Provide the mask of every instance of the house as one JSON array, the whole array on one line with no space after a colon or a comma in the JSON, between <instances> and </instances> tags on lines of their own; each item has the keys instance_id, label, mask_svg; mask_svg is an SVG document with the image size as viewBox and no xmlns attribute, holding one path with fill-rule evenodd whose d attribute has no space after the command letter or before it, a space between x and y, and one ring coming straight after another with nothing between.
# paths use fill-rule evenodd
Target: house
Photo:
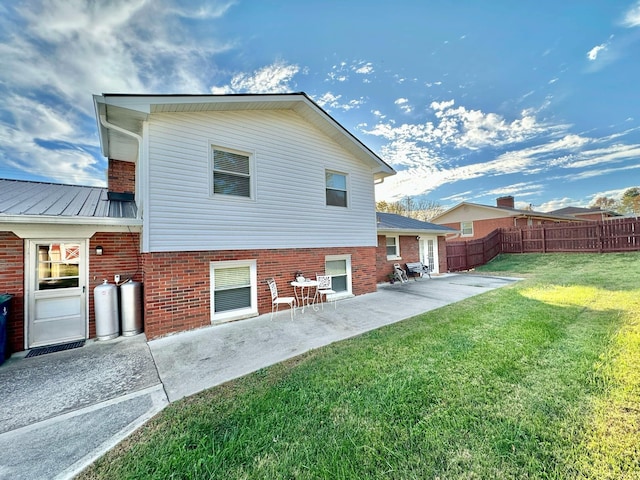
<instances>
[{"instance_id":1,"label":"house","mask_svg":"<svg viewBox=\"0 0 640 480\"><path fill-rule=\"evenodd\" d=\"M585 220L602 221L611 218L621 217L621 215L615 212L598 208L569 207L565 207L560 209L554 210L548 213L556 215L569 215L581 220Z\"/></svg>"},{"instance_id":2,"label":"house","mask_svg":"<svg viewBox=\"0 0 640 480\"><path fill-rule=\"evenodd\" d=\"M390 213L377 212L378 247L377 252L377 282L381 283L388 280L388 275L393 272L393 263L400 263L402 267L408 262L421 262L429 267L431 272L436 274L447 272L446 235L458 233L455 229Z\"/></svg>"},{"instance_id":3,"label":"house","mask_svg":"<svg viewBox=\"0 0 640 480\"><path fill-rule=\"evenodd\" d=\"M254 316L271 311L271 299L265 279L274 276L282 295L290 295L296 270L310 277L321 271L332 275L333 287L343 297L376 291L377 227L373 184L396 172L309 98L305 93L252 95L94 95L94 103L102 154L108 158L108 188L5 181L0 189L0 291L14 294L9 331L12 351L95 337L94 288L106 280L131 278L143 283L144 328L148 338Z\"/></svg>"},{"instance_id":4,"label":"house","mask_svg":"<svg viewBox=\"0 0 640 480\"><path fill-rule=\"evenodd\" d=\"M459 230L459 234L448 236L447 241L469 240L483 238L497 228L523 227L564 222L570 222L583 221L583 219L568 215L541 212L514 208L514 196L497 197L496 206L489 206L467 202L463 202L449 209L432 219L433 223L453 228Z\"/></svg>"}]
</instances>

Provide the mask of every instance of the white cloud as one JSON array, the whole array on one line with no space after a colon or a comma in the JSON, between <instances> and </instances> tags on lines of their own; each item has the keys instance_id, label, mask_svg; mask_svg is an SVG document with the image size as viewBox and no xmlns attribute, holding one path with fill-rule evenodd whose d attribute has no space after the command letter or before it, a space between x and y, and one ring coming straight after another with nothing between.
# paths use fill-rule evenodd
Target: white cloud
<instances>
[{"instance_id":1,"label":"white cloud","mask_svg":"<svg viewBox=\"0 0 640 480\"><path fill-rule=\"evenodd\" d=\"M225 85L220 87L215 86L210 89L212 93L217 94L244 93L286 93L292 91L292 79L300 70L299 66L288 64L282 61L278 61L273 64L265 66L251 73L239 73L233 76L229 85Z\"/></svg>"},{"instance_id":2,"label":"white cloud","mask_svg":"<svg viewBox=\"0 0 640 480\"><path fill-rule=\"evenodd\" d=\"M356 65L353 67L353 71L359 74L366 75L373 74L374 70L372 63L368 62L367 63L363 63L359 65Z\"/></svg>"},{"instance_id":3,"label":"white cloud","mask_svg":"<svg viewBox=\"0 0 640 480\"><path fill-rule=\"evenodd\" d=\"M353 109L358 108L365 103L364 98L357 99L353 99L347 102L340 101L343 95L335 95L331 92L327 92L321 96L313 99L315 102L323 108L329 110L339 110L348 111Z\"/></svg>"},{"instance_id":4,"label":"white cloud","mask_svg":"<svg viewBox=\"0 0 640 480\"><path fill-rule=\"evenodd\" d=\"M626 13L622 22L624 26L631 28L640 26L640 1L636 1L636 2Z\"/></svg>"},{"instance_id":5,"label":"white cloud","mask_svg":"<svg viewBox=\"0 0 640 480\"><path fill-rule=\"evenodd\" d=\"M566 207L573 206L584 206L584 202L581 202L569 197L564 197L560 199L553 199L549 201L543 203L536 208L537 211L545 212L549 212L561 209Z\"/></svg>"},{"instance_id":6,"label":"white cloud","mask_svg":"<svg viewBox=\"0 0 640 480\"><path fill-rule=\"evenodd\" d=\"M404 98L399 98L394 101L394 104L398 106L404 113L409 113L413 110L412 106L408 104L408 99Z\"/></svg>"},{"instance_id":7,"label":"white cloud","mask_svg":"<svg viewBox=\"0 0 640 480\"><path fill-rule=\"evenodd\" d=\"M195 93L207 91L206 79L213 70L212 55L230 49L231 41L216 41L210 33L207 42L189 35L186 18L192 26L194 19L206 19L210 22L222 15L234 3L201 4L188 3L189 7L174 7L172 0L106 0L95 2L83 0L26 0L3 8L0 23L4 41L0 45L0 90L4 100L0 106L1 132L0 152L4 164L14 169L69 182L80 181L85 184L104 183L104 175L98 165L105 162L97 153L92 157L84 147L97 151L92 97L93 93ZM41 146L43 141L49 142L47 149ZM65 143L83 145L73 148Z\"/></svg>"},{"instance_id":8,"label":"white cloud","mask_svg":"<svg viewBox=\"0 0 640 480\"><path fill-rule=\"evenodd\" d=\"M607 45L605 44L601 44L592 48L587 54L587 58L591 61L595 61L597 58L600 52L604 51L607 47Z\"/></svg>"},{"instance_id":9,"label":"white cloud","mask_svg":"<svg viewBox=\"0 0 640 480\"><path fill-rule=\"evenodd\" d=\"M172 7L168 9L168 12L182 17L201 20L204 19L215 19L220 18L226 14L229 9L237 3L236 1L227 1L229 2L215 3L211 4L207 3L199 7L191 8L186 8L182 5Z\"/></svg>"},{"instance_id":10,"label":"white cloud","mask_svg":"<svg viewBox=\"0 0 640 480\"><path fill-rule=\"evenodd\" d=\"M541 123L533 116L526 115L509 121L498 115L454 106L453 101L431 103L437 121L420 124L407 124L397 125L392 121L380 122L364 132L388 140L381 150L381 156L400 171L397 175L388 179L375 190L383 198L400 198L404 196L425 194L445 184L486 177L496 177L513 174L528 176L548 172L555 168L586 168L610 163L623 162L640 155L639 145L608 145L613 139L609 137L596 139L569 133L570 125ZM491 191L491 194L541 195L543 187L539 182L525 182ZM488 161L469 161L465 153L481 148L502 149L511 148Z\"/></svg>"},{"instance_id":11,"label":"white cloud","mask_svg":"<svg viewBox=\"0 0 640 480\"><path fill-rule=\"evenodd\" d=\"M98 162L88 150L96 140L78 129L79 120L75 115L60 113L45 105L20 96L13 96L5 99L6 108L25 112L15 126L0 121L0 144L4 147L0 152L0 164L3 168L23 171L38 177L47 177L63 183L80 184L104 185L105 181L102 171L106 165L106 161ZM58 147L50 147L51 143Z\"/></svg>"}]
</instances>

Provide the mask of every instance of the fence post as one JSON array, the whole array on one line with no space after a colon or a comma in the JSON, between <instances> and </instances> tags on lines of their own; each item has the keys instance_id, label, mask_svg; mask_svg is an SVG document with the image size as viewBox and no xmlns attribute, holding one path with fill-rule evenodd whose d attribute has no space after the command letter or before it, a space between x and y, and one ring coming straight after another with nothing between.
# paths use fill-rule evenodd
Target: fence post
<instances>
[{"instance_id":1,"label":"fence post","mask_svg":"<svg viewBox=\"0 0 640 480\"><path fill-rule=\"evenodd\" d=\"M518 232L519 232L520 251L520 253L524 253L523 236L522 228L519 228Z\"/></svg>"},{"instance_id":2,"label":"fence post","mask_svg":"<svg viewBox=\"0 0 640 480\"><path fill-rule=\"evenodd\" d=\"M546 253L546 241L545 228L543 225L541 233L542 235L542 253Z\"/></svg>"},{"instance_id":3,"label":"fence post","mask_svg":"<svg viewBox=\"0 0 640 480\"><path fill-rule=\"evenodd\" d=\"M599 242L599 253L603 253L604 247L604 238L603 231L605 227L604 226L604 221L601 221L598 226Z\"/></svg>"}]
</instances>

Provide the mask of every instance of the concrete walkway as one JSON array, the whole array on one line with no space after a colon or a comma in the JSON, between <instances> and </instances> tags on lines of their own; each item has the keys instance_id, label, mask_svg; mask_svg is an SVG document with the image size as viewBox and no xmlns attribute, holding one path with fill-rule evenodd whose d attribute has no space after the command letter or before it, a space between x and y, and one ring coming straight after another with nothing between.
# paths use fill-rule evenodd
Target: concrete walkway
<instances>
[{"instance_id":1,"label":"concrete walkway","mask_svg":"<svg viewBox=\"0 0 640 480\"><path fill-rule=\"evenodd\" d=\"M298 311L292 322L286 308L271 321L269 315L178 334L147 342L144 336L122 337L106 342L91 341L81 348L29 358L16 354L0 367L0 479L38 479L71 478L135 430L171 402L327 344L357 335L481 293L513 283L518 279L459 274L447 274L430 279L410 280L407 284L379 285L377 292L339 301L336 309L327 303L321 311L306 309L304 315Z\"/></svg>"}]
</instances>

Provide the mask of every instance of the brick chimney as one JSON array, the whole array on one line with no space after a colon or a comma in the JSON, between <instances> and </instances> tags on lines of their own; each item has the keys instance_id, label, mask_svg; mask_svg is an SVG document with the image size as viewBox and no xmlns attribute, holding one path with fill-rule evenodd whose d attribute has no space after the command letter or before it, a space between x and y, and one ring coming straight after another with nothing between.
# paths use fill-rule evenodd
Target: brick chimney
<instances>
[{"instance_id":1,"label":"brick chimney","mask_svg":"<svg viewBox=\"0 0 640 480\"><path fill-rule=\"evenodd\" d=\"M496 199L496 201L497 207L512 208L514 208L514 197L512 196L504 196Z\"/></svg>"},{"instance_id":2,"label":"brick chimney","mask_svg":"<svg viewBox=\"0 0 640 480\"><path fill-rule=\"evenodd\" d=\"M107 181L108 179L108 191L116 193L135 193L135 163L131 162L109 159L108 164Z\"/></svg>"}]
</instances>

